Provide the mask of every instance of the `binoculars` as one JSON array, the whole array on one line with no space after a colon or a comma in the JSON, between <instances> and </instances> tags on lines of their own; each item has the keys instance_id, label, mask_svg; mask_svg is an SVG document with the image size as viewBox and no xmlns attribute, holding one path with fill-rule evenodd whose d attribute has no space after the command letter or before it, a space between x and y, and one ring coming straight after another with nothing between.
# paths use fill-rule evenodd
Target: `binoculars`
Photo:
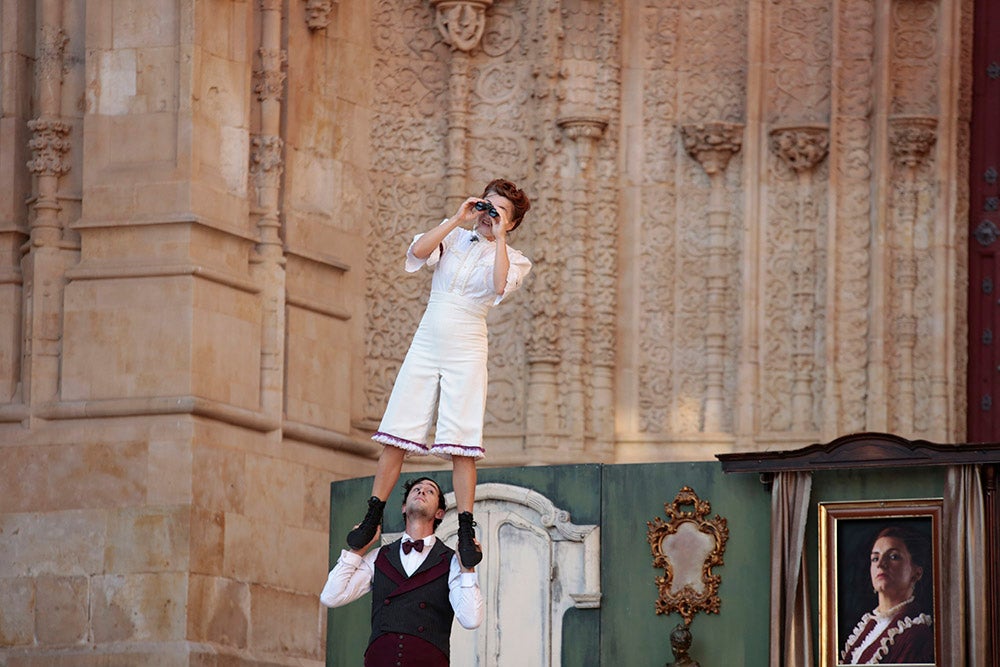
<instances>
[{"instance_id":1,"label":"binoculars","mask_svg":"<svg viewBox=\"0 0 1000 667\"><path fill-rule=\"evenodd\" d=\"M499 218L499 213L491 203L487 201L480 201L475 203L475 209L481 211L486 210L489 216L493 218Z\"/></svg>"}]
</instances>

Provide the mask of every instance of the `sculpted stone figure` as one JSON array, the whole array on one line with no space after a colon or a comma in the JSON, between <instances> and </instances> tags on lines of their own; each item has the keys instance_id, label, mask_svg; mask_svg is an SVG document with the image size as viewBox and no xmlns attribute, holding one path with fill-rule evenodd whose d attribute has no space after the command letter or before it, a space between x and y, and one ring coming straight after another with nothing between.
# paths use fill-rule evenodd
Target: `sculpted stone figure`
<instances>
[{"instance_id":1,"label":"sculpted stone figure","mask_svg":"<svg viewBox=\"0 0 1000 667\"><path fill-rule=\"evenodd\" d=\"M332 8L333 0L306 0L305 9L307 26L311 29L315 30L327 27L330 22L330 15Z\"/></svg>"}]
</instances>

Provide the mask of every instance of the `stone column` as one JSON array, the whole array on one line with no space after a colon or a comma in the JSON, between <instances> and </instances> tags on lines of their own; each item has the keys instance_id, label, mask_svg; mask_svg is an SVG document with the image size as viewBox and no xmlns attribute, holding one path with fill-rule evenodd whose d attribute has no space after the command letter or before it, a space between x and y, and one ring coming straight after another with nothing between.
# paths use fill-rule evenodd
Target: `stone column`
<instances>
[{"instance_id":1,"label":"stone column","mask_svg":"<svg viewBox=\"0 0 1000 667\"><path fill-rule=\"evenodd\" d=\"M285 74L282 69L287 53L281 49L282 0L259 0L260 20L259 63L254 72L254 88L259 104L259 132L251 139L250 173L256 199L252 213L257 219L258 240L251 258L255 278L261 286L263 305L261 352L261 408L269 417L281 419L283 404L285 305L285 262L281 232L279 197L284 163L283 150L284 142L280 135L283 89Z\"/></svg>"},{"instance_id":2,"label":"stone column","mask_svg":"<svg viewBox=\"0 0 1000 667\"><path fill-rule=\"evenodd\" d=\"M71 249L63 244L63 222L60 218L62 208L58 196L60 178L70 170L70 124L60 118L65 51L68 39L62 25L63 13L62 0L43 0L40 4L40 23L35 76L39 115L27 124L32 135L29 145L34 157L26 165L35 177L35 187L30 220L30 237L21 263L24 282L23 300L24 326L23 338L22 393L25 403L35 406L57 398L61 341L63 292L65 285L65 251Z\"/></svg>"},{"instance_id":3,"label":"stone column","mask_svg":"<svg viewBox=\"0 0 1000 667\"><path fill-rule=\"evenodd\" d=\"M569 141L573 153L568 157L566 188L570 198L566 203L568 225L563 229L565 242L565 279L563 284L564 342L563 357L566 385L562 390L570 439L582 445L588 435L597 435L597 429L607 431L612 425L598 423L587 399L587 383L584 377L585 370L590 363L593 345L589 335L590 303L589 261L593 256L590 222L593 218L588 187L596 145L608 124L605 119L580 117L560 118L557 123ZM593 396L593 405L605 400L609 406L613 402L611 368L604 359L604 367L599 371L594 367L592 377L594 394L601 392L601 397Z\"/></svg>"},{"instance_id":4,"label":"stone column","mask_svg":"<svg viewBox=\"0 0 1000 667\"><path fill-rule=\"evenodd\" d=\"M723 122L684 125L680 128L686 150L704 169L710 180L711 189L708 208L707 231L707 262L705 280L707 321L705 335L705 363L706 373L703 432L718 433L724 430L724 382L726 339L725 317L728 282L727 231L729 227L730 211L725 199L725 170L732 156L741 149L743 125Z\"/></svg>"},{"instance_id":5,"label":"stone column","mask_svg":"<svg viewBox=\"0 0 1000 667\"><path fill-rule=\"evenodd\" d=\"M898 294L898 310L892 323L892 332L899 349L898 371L891 392L898 397L894 431L903 434L912 434L914 430L915 411L914 360L918 320L914 303L914 295L918 282L918 262L915 252L913 231L919 219L919 191L917 185L917 174L935 142L936 119L928 117L900 117L890 119L890 146L894 167L901 178L898 194L898 203L894 210L894 240L891 244L893 284Z\"/></svg>"},{"instance_id":6,"label":"stone column","mask_svg":"<svg viewBox=\"0 0 1000 667\"><path fill-rule=\"evenodd\" d=\"M826 157L829 147L829 133L825 126L792 126L771 130L771 149L797 174L798 194L793 236L792 261L792 330L794 338L792 348L793 377L791 403L791 424L794 431L811 431L815 430L812 381L816 370L814 362L816 329L815 306L817 299L817 281L816 233L818 221L812 194L813 169Z\"/></svg>"},{"instance_id":7,"label":"stone column","mask_svg":"<svg viewBox=\"0 0 1000 667\"><path fill-rule=\"evenodd\" d=\"M431 4L435 9L435 24L446 43L452 47L452 53L447 116L447 163L445 167L446 193L446 209L450 215L468 195L468 186L466 181L467 161L469 91L471 86L469 71L469 52L478 45L485 28L485 10L492 5L493 0L431 0Z\"/></svg>"}]
</instances>

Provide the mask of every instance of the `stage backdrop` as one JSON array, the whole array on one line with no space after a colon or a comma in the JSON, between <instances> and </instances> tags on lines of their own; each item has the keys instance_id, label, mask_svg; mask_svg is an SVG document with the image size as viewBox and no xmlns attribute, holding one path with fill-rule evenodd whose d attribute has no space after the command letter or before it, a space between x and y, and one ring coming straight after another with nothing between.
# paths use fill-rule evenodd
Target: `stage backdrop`
<instances>
[{"instance_id":1,"label":"stage backdrop","mask_svg":"<svg viewBox=\"0 0 1000 667\"><path fill-rule=\"evenodd\" d=\"M711 504L711 518L717 514L727 519L729 532L724 565L713 570L721 576L719 615L697 614L691 627L695 639L690 654L703 665L768 665L770 524L770 495L755 475L726 475L715 462L622 465L588 465L481 469L479 483L502 483L528 488L548 498L557 508L569 511L574 525L597 524L601 532L600 574L601 600L598 609L569 609L563 622L562 667L600 666L661 667L672 660L668 636L680 619L678 615L656 616L654 606L658 593L653 579L663 571L653 569L646 522L658 517L665 518L664 503L670 503L685 484ZM818 612L818 559L817 504L829 501L942 497L944 469L821 472L815 474L807 534L807 553L815 631ZM369 632L370 598L366 597L347 607L329 611L327 631L327 667L359 667ZM358 519L370 490L371 477L332 483L330 566L338 558L345 533ZM402 530L401 518L397 511L387 511L387 533ZM439 481L450 492L450 472L432 472L427 475ZM480 665L506 665L503 654L494 657L480 656ZM389 499L389 508L401 507L399 490ZM545 582L522 581L519 586L542 586Z\"/></svg>"}]
</instances>

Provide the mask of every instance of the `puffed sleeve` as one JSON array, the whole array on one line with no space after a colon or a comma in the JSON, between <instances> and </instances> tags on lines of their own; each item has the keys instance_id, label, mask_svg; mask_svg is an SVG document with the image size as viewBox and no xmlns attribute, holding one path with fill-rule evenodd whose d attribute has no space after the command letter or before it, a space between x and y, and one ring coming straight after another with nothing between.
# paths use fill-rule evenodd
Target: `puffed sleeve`
<instances>
[{"instance_id":1,"label":"puffed sleeve","mask_svg":"<svg viewBox=\"0 0 1000 667\"><path fill-rule=\"evenodd\" d=\"M519 288L530 271L532 267L530 260L521 253L515 249L508 247L509 268L507 274L506 285L502 294L497 296L493 305L499 304L508 295Z\"/></svg>"},{"instance_id":2,"label":"puffed sleeve","mask_svg":"<svg viewBox=\"0 0 1000 667\"><path fill-rule=\"evenodd\" d=\"M415 235L410 245L407 250L405 264L405 270L412 273L417 271L425 265L432 268L437 264L440 259L442 248L447 249L454 241L456 234L456 230L452 230L445 238L442 243L438 248L434 249L426 259L419 259L413 253L413 246L423 235L423 233ZM446 217L441 224L448 222Z\"/></svg>"}]
</instances>

